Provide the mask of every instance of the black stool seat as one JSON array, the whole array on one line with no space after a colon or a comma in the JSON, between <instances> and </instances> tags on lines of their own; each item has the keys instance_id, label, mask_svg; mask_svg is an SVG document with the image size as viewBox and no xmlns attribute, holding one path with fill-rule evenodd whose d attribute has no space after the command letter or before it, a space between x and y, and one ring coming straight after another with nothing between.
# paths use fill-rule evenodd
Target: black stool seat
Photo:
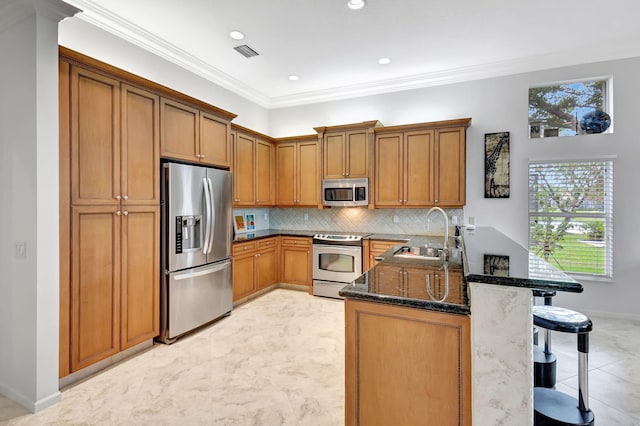
<instances>
[{"instance_id":1,"label":"black stool seat","mask_svg":"<svg viewBox=\"0 0 640 426\"><path fill-rule=\"evenodd\" d=\"M534 324L541 327L555 331L571 333L585 333L592 331L592 321L586 316L578 312L556 306L540 305L536 305L532 307L533 310Z\"/></svg>"},{"instance_id":2,"label":"black stool seat","mask_svg":"<svg viewBox=\"0 0 640 426\"><path fill-rule=\"evenodd\" d=\"M587 426L594 425L594 415L591 410L581 411L578 406L578 401L574 398L557 390L540 387L535 387L534 392L535 405L534 420L535 426L539 426L560 425L564 426L571 425Z\"/></svg>"}]
</instances>

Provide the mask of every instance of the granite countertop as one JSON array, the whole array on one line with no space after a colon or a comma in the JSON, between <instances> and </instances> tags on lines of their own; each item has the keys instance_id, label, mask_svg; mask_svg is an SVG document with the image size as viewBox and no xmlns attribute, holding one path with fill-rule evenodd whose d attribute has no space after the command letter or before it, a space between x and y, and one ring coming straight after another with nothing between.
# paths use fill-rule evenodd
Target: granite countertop
<instances>
[{"instance_id":1,"label":"granite countertop","mask_svg":"<svg viewBox=\"0 0 640 426\"><path fill-rule=\"evenodd\" d=\"M262 230L253 232L245 233L238 234L234 235L233 243L243 242L278 236L291 236L308 237L312 237L320 231L298 230L281 230L269 229L267 230Z\"/></svg>"},{"instance_id":2,"label":"granite countertop","mask_svg":"<svg viewBox=\"0 0 640 426\"><path fill-rule=\"evenodd\" d=\"M582 292L582 285L566 274L545 262L505 235L493 228L487 227L479 227L474 230L466 230L462 232L462 237L449 237L450 256L448 260L430 260L394 257L393 254L403 245L396 245L378 257L380 263L340 291L340 295L344 297L440 311L458 314L470 314L472 302L469 297L468 282L572 292ZM414 247L429 245L442 246L442 236L412 236L404 245ZM449 288L444 290L444 275L448 275ZM430 278L430 291L426 291L427 274ZM396 236L396 240L406 239Z\"/></svg>"}]
</instances>

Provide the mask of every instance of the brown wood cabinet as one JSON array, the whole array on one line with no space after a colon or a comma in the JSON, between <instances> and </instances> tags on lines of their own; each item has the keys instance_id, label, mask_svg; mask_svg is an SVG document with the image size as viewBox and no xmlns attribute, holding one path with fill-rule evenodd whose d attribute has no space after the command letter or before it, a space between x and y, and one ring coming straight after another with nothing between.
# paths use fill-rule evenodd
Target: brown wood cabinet
<instances>
[{"instance_id":1,"label":"brown wood cabinet","mask_svg":"<svg viewBox=\"0 0 640 426\"><path fill-rule=\"evenodd\" d=\"M305 237L291 237L285 236L281 238L281 250L282 254L281 267L281 281L285 283L304 285L309 286L309 292L312 292L312 239Z\"/></svg>"},{"instance_id":2,"label":"brown wood cabinet","mask_svg":"<svg viewBox=\"0 0 640 426\"><path fill-rule=\"evenodd\" d=\"M314 128L318 134L322 143L323 161L323 179L338 178L370 178L370 171L373 129L381 125L378 121L369 121L360 123Z\"/></svg>"},{"instance_id":3,"label":"brown wood cabinet","mask_svg":"<svg viewBox=\"0 0 640 426\"><path fill-rule=\"evenodd\" d=\"M245 131L234 131L232 137L234 149L234 205L239 207L246 206L273 206L275 197L275 148L273 143L257 134L249 133Z\"/></svg>"},{"instance_id":4,"label":"brown wood cabinet","mask_svg":"<svg viewBox=\"0 0 640 426\"><path fill-rule=\"evenodd\" d=\"M397 240L393 241L387 240L365 240L363 247L363 268L365 272L377 265L375 258L383 253L395 245L403 245L407 242L404 240Z\"/></svg>"},{"instance_id":5,"label":"brown wood cabinet","mask_svg":"<svg viewBox=\"0 0 640 426\"><path fill-rule=\"evenodd\" d=\"M276 171L277 175L276 184L277 188L276 195L276 206L315 207L321 205L320 193L321 189L320 152L316 135L309 136L286 139L279 139L276 148Z\"/></svg>"},{"instance_id":6,"label":"brown wood cabinet","mask_svg":"<svg viewBox=\"0 0 640 426\"><path fill-rule=\"evenodd\" d=\"M453 207L462 207L465 203L466 131L471 119L462 119L439 122L377 128L375 142L375 173L374 200L376 207L428 207L432 206Z\"/></svg>"},{"instance_id":7,"label":"brown wood cabinet","mask_svg":"<svg viewBox=\"0 0 640 426\"><path fill-rule=\"evenodd\" d=\"M389 424L416 425L471 425L471 395L470 320L468 316L443 313L434 311L346 299L345 304L346 330L346 425L385 425Z\"/></svg>"},{"instance_id":8,"label":"brown wood cabinet","mask_svg":"<svg viewBox=\"0 0 640 426\"><path fill-rule=\"evenodd\" d=\"M229 135L230 129L229 121L225 118L218 117L192 106L166 98L161 98L161 121L162 125L161 142L161 154L164 157L227 168L231 167L231 144Z\"/></svg>"},{"instance_id":9,"label":"brown wood cabinet","mask_svg":"<svg viewBox=\"0 0 640 426\"><path fill-rule=\"evenodd\" d=\"M152 92L124 83L108 74L60 61L60 152L70 160L61 159L61 282L60 375L64 376L158 335L159 329L159 233L160 229L159 206L159 136L160 98ZM68 237L70 244L62 243Z\"/></svg>"},{"instance_id":10,"label":"brown wood cabinet","mask_svg":"<svg viewBox=\"0 0 640 426\"><path fill-rule=\"evenodd\" d=\"M236 301L277 283L279 276L279 236L253 241L238 243L234 243L232 247L233 263L233 300Z\"/></svg>"}]
</instances>

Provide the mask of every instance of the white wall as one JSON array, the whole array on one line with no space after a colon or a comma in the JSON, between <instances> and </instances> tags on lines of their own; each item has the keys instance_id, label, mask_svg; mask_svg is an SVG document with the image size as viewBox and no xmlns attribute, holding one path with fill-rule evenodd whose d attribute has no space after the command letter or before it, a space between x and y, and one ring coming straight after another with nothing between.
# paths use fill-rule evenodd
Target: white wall
<instances>
[{"instance_id":1,"label":"white wall","mask_svg":"<svg viewBox=\"0 0 640 426\"><path fill-rule=\"evenodd\" d=\"M397 92L354 99L272 110L269 115L269 134L276 136L311 133L314 126L340 124L376 119L387 125L394 125L468 117L473 119L467 134L467 204L464 210L465 218L475 217L476 224L494 226L526 247L528 241L527 168L529 159L584 158L615 155L614 170L614 277L612 282L582 282L586 290L581 295L559 294L554 303L592 314L602 314L640 319L637 301L640 297L640 287L637 283L640 272L639 232L636 217L640 209L637 184L640 178L640 141L634 124L640 115L640 105L637 99L640 93L640 57L550 70L444 86ZM603 76L613 76L613 115L615 134L529 140L527 120L528 86L550 82ZM484 133L510 131L511 163L511 199L484 199L483 179L484 173Z\"/></svg>"}]
</instances>

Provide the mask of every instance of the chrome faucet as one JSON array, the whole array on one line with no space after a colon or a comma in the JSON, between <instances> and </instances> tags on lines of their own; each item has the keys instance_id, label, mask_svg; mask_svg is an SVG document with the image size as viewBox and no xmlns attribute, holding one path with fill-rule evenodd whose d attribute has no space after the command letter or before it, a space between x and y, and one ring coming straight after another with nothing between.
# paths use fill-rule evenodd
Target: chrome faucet
<instances>
[{"instance_id":1,"label":"chrome faucet","mask_svg":"<svg viewBox=\"0 0 640 426\"><path fill-rule=\"evenodd\" d=\"M437 211L441 213L444 219L444 239L443 250L444 260L448 259L448 241L449 221L448 217L444 210L439 207L432 207L428 212L426 216L427 224L427 229L429 226L429 216L433 211Z\"/></svg>"}]
</instances>

